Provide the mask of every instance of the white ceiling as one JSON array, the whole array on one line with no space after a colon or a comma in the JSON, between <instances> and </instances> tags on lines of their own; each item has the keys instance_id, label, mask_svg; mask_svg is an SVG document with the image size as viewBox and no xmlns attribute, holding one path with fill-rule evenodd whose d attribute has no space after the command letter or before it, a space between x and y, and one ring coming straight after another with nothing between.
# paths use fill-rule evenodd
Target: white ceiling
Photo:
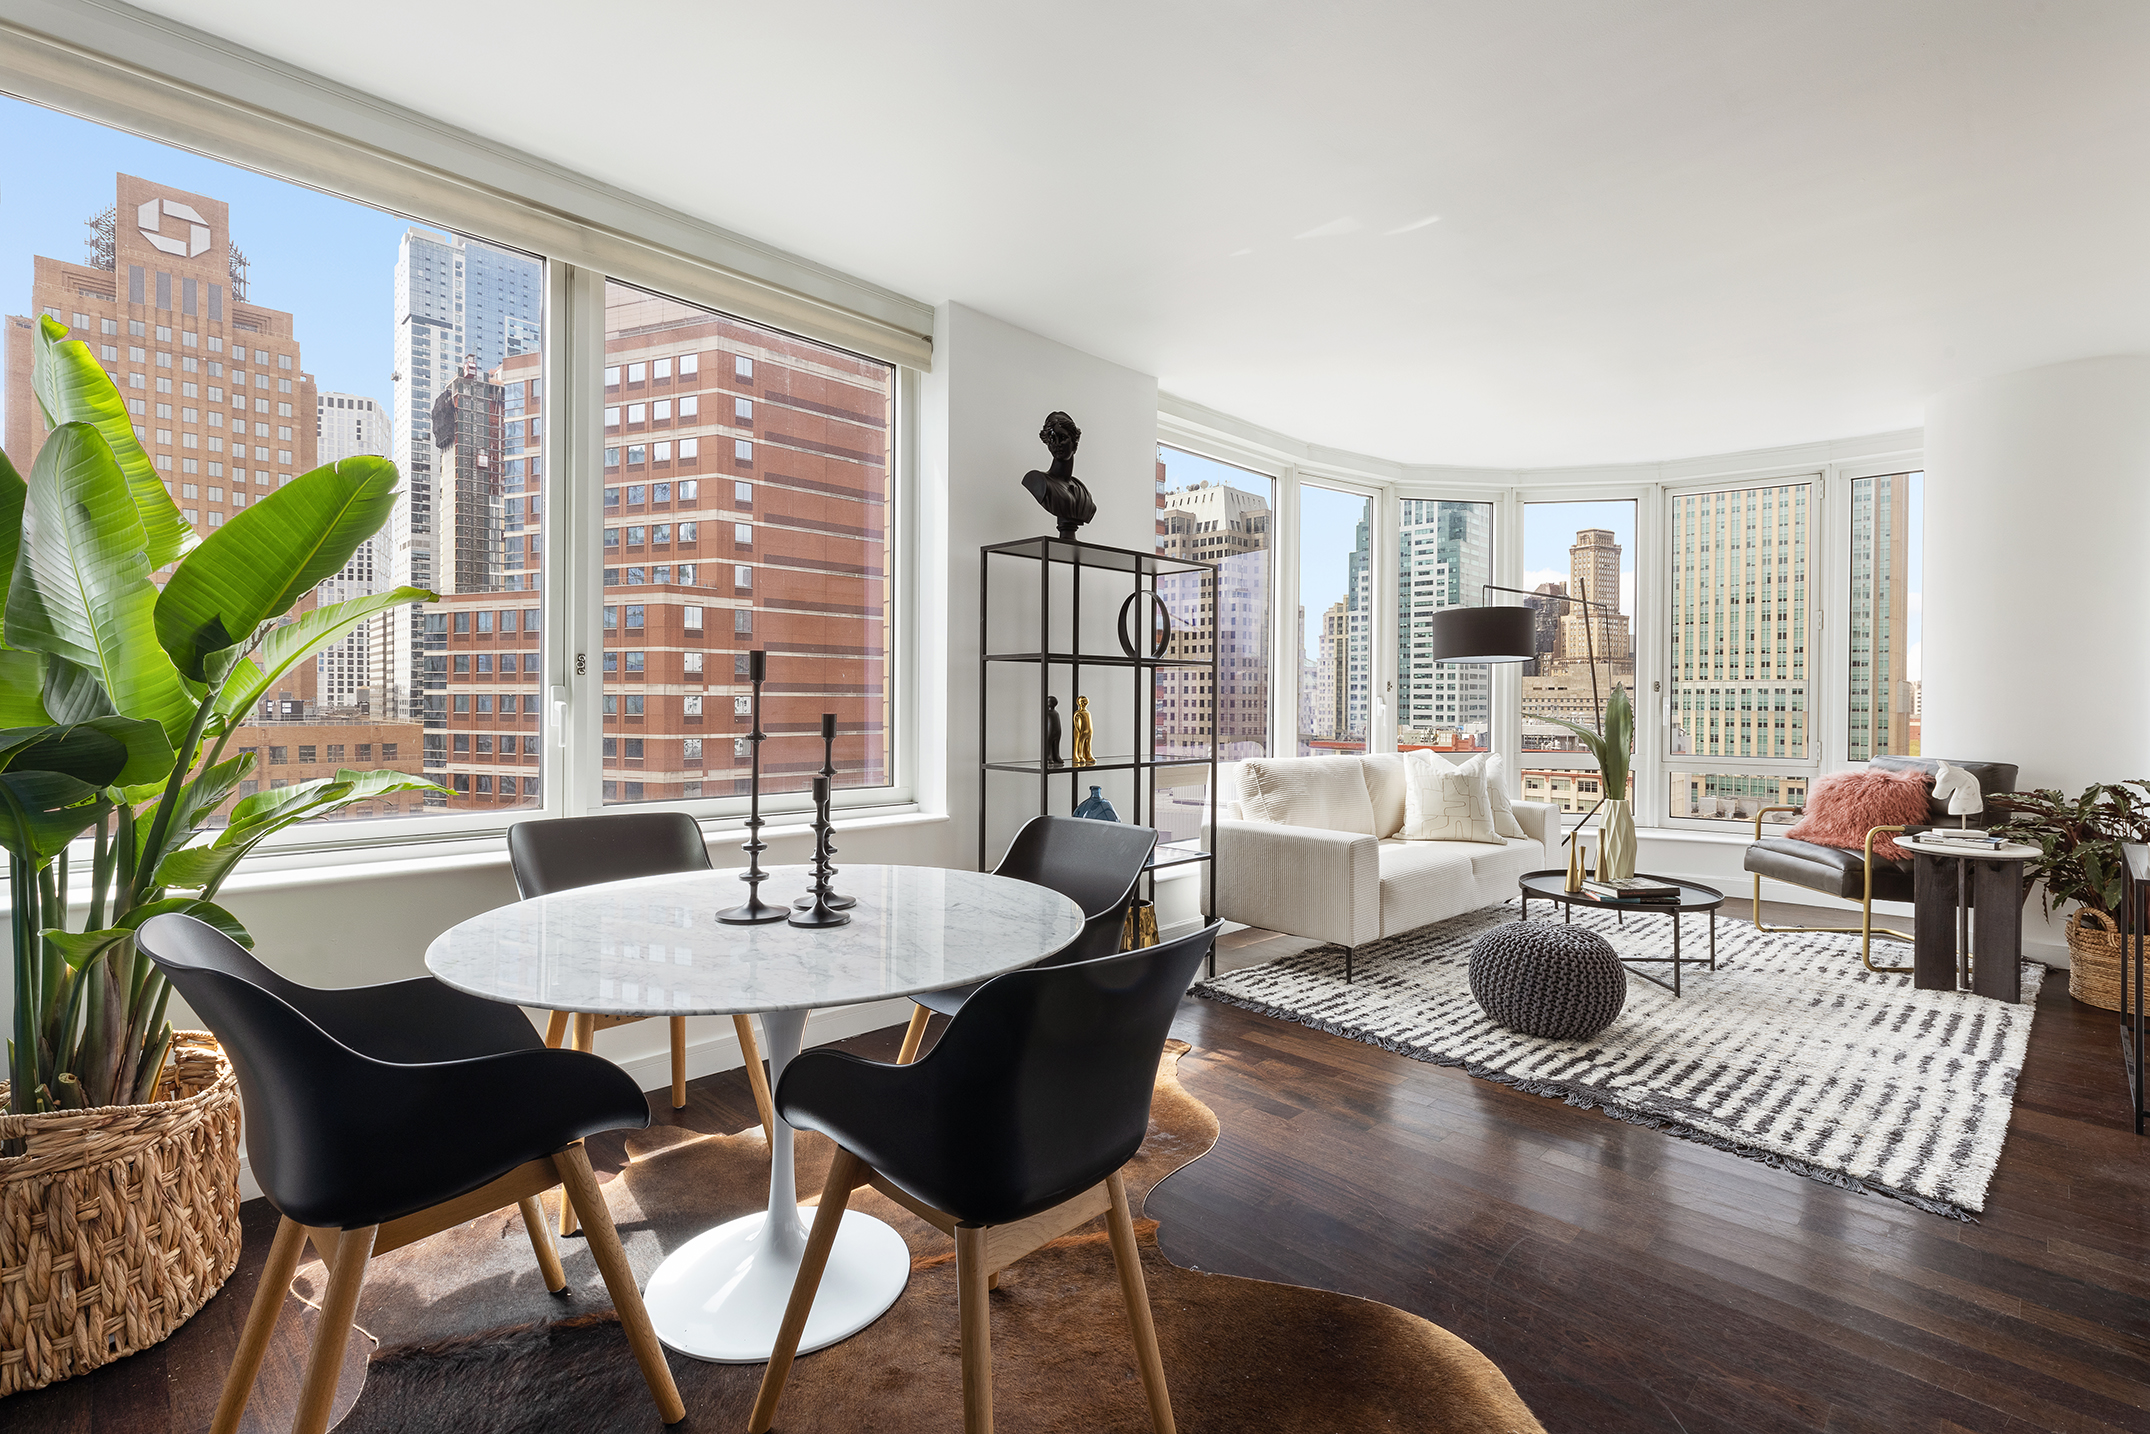
<instances>
[{"instance_id":1,"label":"white ceiling","mask_svg":"<svg viewBox=\"0 0 2150 1434\"><path fill-rule=\"evenodd\" d=\"M958 302L1157 377L1166 391L1300 438L1402 461L1521 467L1671 458L1916 426L1926 395L1954 381L2030 365L2150 347L2150 6L2135 3L1863 0L1462 3L1101 0L1049 7L964 0L725 4L373 0L338 14L282 0L155 0L154 10L914 297Z\"/></svg>"}]
</instances>

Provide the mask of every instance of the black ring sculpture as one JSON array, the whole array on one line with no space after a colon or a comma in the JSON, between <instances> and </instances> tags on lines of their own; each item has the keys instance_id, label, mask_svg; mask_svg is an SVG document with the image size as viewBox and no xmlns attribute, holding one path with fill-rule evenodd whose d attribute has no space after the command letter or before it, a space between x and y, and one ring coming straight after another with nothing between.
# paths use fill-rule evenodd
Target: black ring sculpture
<instances>
[{"instance_id":1,"label":"black ring sculpture","mask_svg":"<svg viewBox=\"0 0 2150 1434\"><path fill-rule=\"evenodd\" d=\"M1148 599L1151 605L1149 616L1151 647L1148 656L1153 659L1162 658L1169 646L1173 633L1169 609L1158 594L1151 590L1137 590L1123 602L1118 615L1118 640L1126 656L1136 658L1143 656L1129 633L1128 620L1130 610L1139 600Z\"/></svg>"}]
</instances>

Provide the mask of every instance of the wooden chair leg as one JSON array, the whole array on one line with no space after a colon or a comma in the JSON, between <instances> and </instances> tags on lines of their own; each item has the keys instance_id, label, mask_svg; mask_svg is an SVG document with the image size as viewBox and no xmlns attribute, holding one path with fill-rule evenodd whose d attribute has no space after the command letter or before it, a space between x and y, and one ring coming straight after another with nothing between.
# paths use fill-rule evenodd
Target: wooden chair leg
<instances>
[{"instance_id":1,"label":"wooden chair leg","mask_svg":"<svg viewBox=\"0 0 2150 1434\"><path fill-rule=\"evenodd\" d=\"M570 1017L568 1012L556 1010L549 1013L545 1039L545 1043L548 1048L559 1048L567 1033Z\"/></svg>"},{"instance_id":2,"label":"wooden chair leg","mask_svg":"<svg viewBox=\"0 0 2150 1434\"><path fill-rule=\"evenodd\" d=\"M586 1052L594 1052L595 1016L587 1013L575 1013L573 1017L572 1048ZM578 1233L576 1202L566 1197L563 1192L558 1228L559 1237L566 1238Z\"/></svg>"},{"instance_id":3,"label":"wooden chair leg","mask_svg":"<svg viewBox=\"0 0 2150 1434\"><path fill-rule=\"evenodd\" d=\"M866 1166L860 1158L839 1146L824 1185L793 1290L786 1307L750 1419L749 1434L766 1434L772 1423L810 1311L852 1190L866 1177Z\"/></svg>"},{"instance_id":4,"label":"wooden chair leg","mask_svg":"<svg viewBox=\"0 0 2150 1434\"><path fill-rule=\"evenodd\" d=\"M1139 1262L1139 1254L1130 1209L1120 1174L1116 1172L1106 1180L1112 1201L1108 1217L1108 1228L1120 1285L1155 1434L1174 1434L1175 1427L1151 1311Z\"/></svg>"},{"instance_id":5,"label":"wooden chair leg","mask_svg":"<svg viewBox=\"0 0 2150 1434\"><path fill-rule=\"evenodd\" d=\"M991 1381L990 1313L985 1262L988 1229L984 1227L959 1226L955 1232L959 1305L960 1350L965 1434L993 1434L993 1403Z\"/></svg>"},{"instance_id":6,"label":"wooden chair leg","mask_svg":"<svg viewBox=\"0 0 2150 1434\"><path fill-rule=\"evenodd\" d=\"M541 1272L550 1293L559 1294L565 1290L567 1284L559 1254L548 1229L548 1223L541 1203L536 1196L526 1196L519 1201L518 1205Z\"/></svg>"},{"instance_id":7,"label":"wooden chair leg","mask_svg":"<svg viewBox=\"0 0 2150 1434\"><path fill-rule=\"evenodd\" d=\"M305 1249L305 1229L286 1216L279 1221L270 1251L255 1292L211 1426L211 1434L236 1434L289 1286Z\"/></svg>"},{"instance_id":8,"label":"wooden chair leg","mask_svg":"<svg viewBox=\"0 0 2150 1434\"><path fill-rule=\"evenodd\" d=\"M671 1096L673 1109L685 1108L686 1103L686 1017L674 1016L669 1019L671 1055Z\"/></svg>"},{"instance_id":9,"label":"wooden chair leg","mask_svg":"<svg viewBox=\"0 0 2150 1434\"><path fill-rule=\"evenodd\" d=\"M331 1416L345 1346L352 1327L367 1264L378 1227L368 1226L341 1232L331 1264L329 1281L316 1332L307 1360L293 1426L293 1434L324 1434Z\"/></svg>"},{"instance_id":10,"label":"wooden chair leg","mask_svg":"<svg viewBox=\"0 0 2150 1434\"><path fill-rule=\"evenodd\" d=\"M773 1146L773 1102L768 1078L749 1018L743 1014L735 1014L733 1018L736 1036L766 1140Z\"/></svg>"},{"instance_id":11,"label":"wooden chair leg","mask_svg":"<svg viewBox=\"0 0 2150 1434\"><path fill-rule=\"evenodd\" d=\"M908 1064L914 1061L930 1020L931 1012L926 1006L916 1006L908 1024L896 1062L898 1064Z\"/></svg>"},{"instance_id":12,"label":"wooden chair leg","mask_svg":"<svg viewBox=\"0 0 2150 1434\"><path fill-rule=\"evenodd\" d=\"M641 1371L666 1424L684 1419L685 1409L637 1285L632 1270L582 1143L577 1142L551 1157L561 1178L567 1203L581 1210L588 1244L610 1294Z\"/></svg>"}]
</instances>

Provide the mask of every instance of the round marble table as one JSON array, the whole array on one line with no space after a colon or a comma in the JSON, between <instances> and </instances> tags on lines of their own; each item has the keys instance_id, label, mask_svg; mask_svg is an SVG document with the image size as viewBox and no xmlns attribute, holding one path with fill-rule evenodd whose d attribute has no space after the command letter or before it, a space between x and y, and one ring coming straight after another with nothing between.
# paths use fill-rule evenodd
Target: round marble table
<instances>
[{"instance_id":1,"label":"round marble table","mask_svg":"<svg viewBox=\"0 0 2150 1434\"><path fill-rule=\"evenodd\" d=\"M1084 922L1077 904L1048 888L1004 877L927 867L846 865L836 885L859 900L847 926L804 930L782 923L738 927L716 923L715 913L742 900L737 871L721 870L600 884L519 902L461 923L436 938L426 953L427 968L449 986L486 998L531 1007L625 1017L755 1013L761 1016L772 1089L800 1048L809 1010L966 985L1033 963L1075 939ZM661 1342L681 1353L716 1363L767 1360L800 1262L812 1209L797 1204L791 1127L777 1118L767 1210L705 1231L670 1254L649 1281L645 1300ZM907 1283L911 1257L900 1236L883 1222L847 1210L799 1349L802 1353L838 1342L868 1325L893 1303ZM781 902L807 886L807 867L770 868L764 899Z\"/></svg>"}]
</instances>

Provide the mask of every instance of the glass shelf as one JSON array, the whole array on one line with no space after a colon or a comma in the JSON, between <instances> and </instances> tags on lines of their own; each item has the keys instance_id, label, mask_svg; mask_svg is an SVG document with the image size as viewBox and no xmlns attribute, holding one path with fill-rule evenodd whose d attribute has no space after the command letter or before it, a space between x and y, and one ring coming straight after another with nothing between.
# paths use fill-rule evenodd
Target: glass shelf
<instances>
[{"instance_id":1,"label":"glass shelf","mask_svg":"<svg viewBox=\"0 0 2150 1434\"><path fill-rule=\"evenodd\" d=\"M1062 563L1099 570L1152 575L1216 572L1218 565L1214 563L1168 558L1156 554L1052 537L1038 537L984 547L984 553L1027 558L1034 560Z\"/></svg>"},{"instance_id":2,"label":"glass shelf","mask_svg":"<svg viewBox=\"0 0 2150 1434\"><path fill-rule=\"evenodd\" d=\"M982 764L986 769L1035 775L1042 773L1052 775L1075 773L1139 770L1172 767L1208 767L1212 759L1208 756L1190 757L1108 757L1080 767L1064 762L1058 765L1048 765L1039 759L991 761Z\"/></svg>"},{"instance_id":3,"label":"glass shelf","mask_svg":"<svg viewBox=\"0 0 2150 1434\"><path fill-rule=\"evenodd\" d=\"M1026 653L985 654L985 662L1038 663L1131 668L1209 668L1213 663L1211 658L1131 658L1122 654Z\"/></svg>"}]
</instances>

